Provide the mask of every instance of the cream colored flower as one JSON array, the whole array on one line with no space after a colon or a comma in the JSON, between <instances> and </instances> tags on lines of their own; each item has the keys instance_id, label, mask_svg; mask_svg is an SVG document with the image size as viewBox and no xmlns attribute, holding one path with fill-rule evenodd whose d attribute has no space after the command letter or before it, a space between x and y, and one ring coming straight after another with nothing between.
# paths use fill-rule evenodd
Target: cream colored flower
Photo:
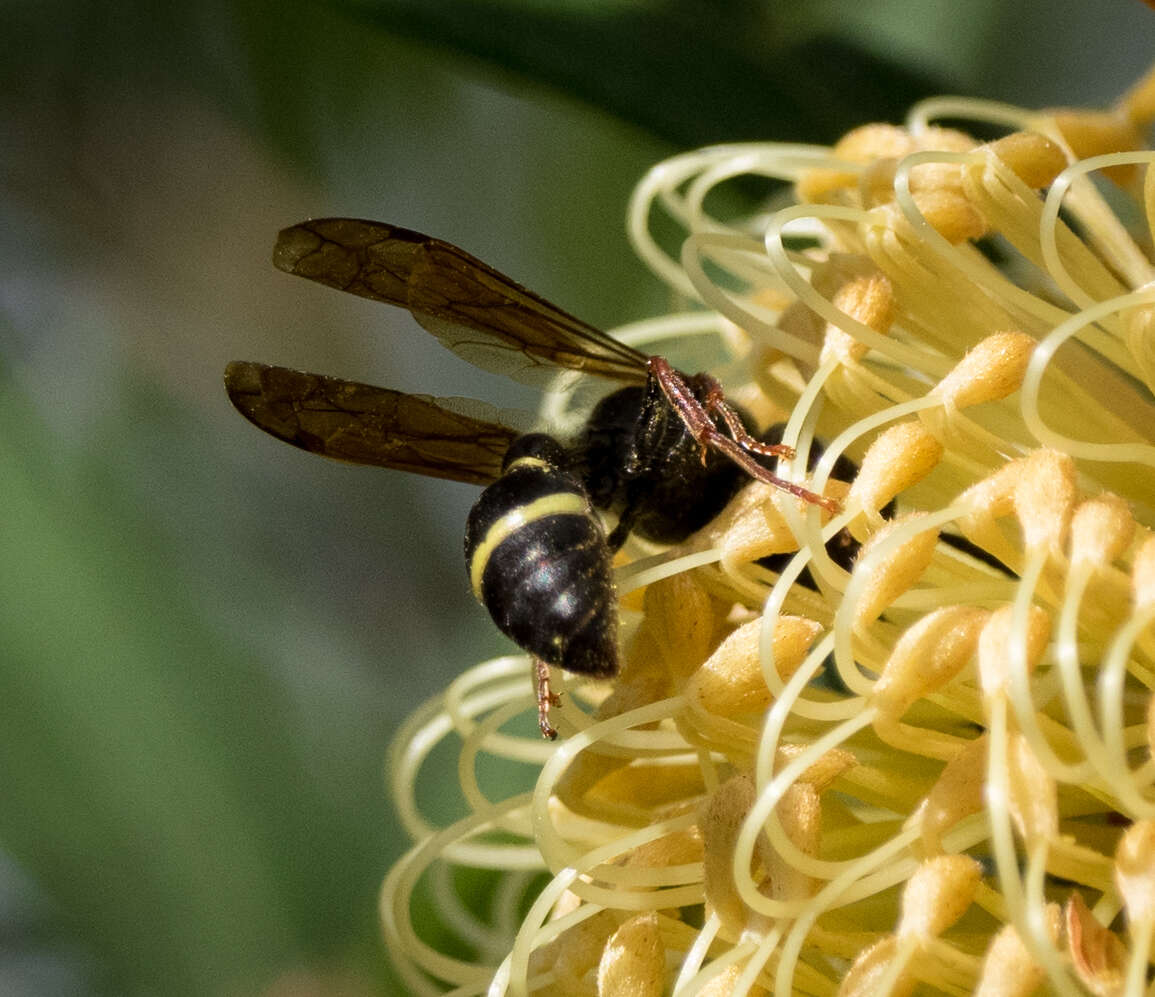
<instances>
[{"instance_id":1,"label":"cream colored flower","mask_svg":"<svg viewBox=\"0 0 1155 997\"><path fill-rule=\"evenodd\" d=\"M657 165L638 186L629 213L630 234L645 262L698 308L619 331L627 339L670 353L669 337L713 336L733 357L721 370L733 396L765 422L781 421L798 455L778 472L823 492L842 455L861 465L835 517L753 482L716 521L672 551L629 544L619 574L626 665L611 687L571 686L554 718L564 738L552 746L537 739L524 658L504 658L474 667L402 730L390 760L391 787L414 846L386 878L381 911L391 953L415 993L593 995L982 993L1143 994L1152 953L1155 687L1155 269L1155 153L1141 148L1138 130L1155 116L1155 75L1108 112L1034 111L950 98L918 104L902 126L866 125L830 148L765 144L707 148ZM705 207L711 190L745 175L781 180L783 195L754 217L714 218ZM470 812L450 828L431 827L413 802L416 783L459 780ZM680 257L667 257L648 233L659 212L686 229ZM494 869L493 891L466 904L454 884L460 869ZM412 900L419 885L442 920L437 932L414 926ZM425 759L446 739L458 753L456 773L424 772ZM497 762L536 780L519 796L494 787ZM1005 136L983 144L965 133L964 121ZM448 932L472 958L438 950ZM554 418L574 417L561 397L548 399Z\"/></svg>"}]
</instances>

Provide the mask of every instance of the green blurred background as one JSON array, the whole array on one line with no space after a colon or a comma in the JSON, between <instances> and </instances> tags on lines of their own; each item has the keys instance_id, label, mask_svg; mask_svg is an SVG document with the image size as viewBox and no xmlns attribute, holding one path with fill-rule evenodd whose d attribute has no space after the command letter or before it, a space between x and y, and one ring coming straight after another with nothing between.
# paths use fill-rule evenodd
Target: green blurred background
<instances>
[{"instance_id":1,"label":"green blurred background","mask_svg":"<svg viewBox=\"0 0 1155 997\"><path fill-rule=\"evenodd\" d=\"M392 221L455 241L592 321L607 325L647 315L671 303L628 251L622 221L629 189L650 163L686 147L726 139L828 140L861 120L896 117L916 97L942 89L1034 104L1108 102L1155 56L1155 14L1137 0L1035 2L863 0L550 0L288 3L248 0L185 3L0 1L0 349L0 994L252 995L400 993L377 939L374 896L387 865L405 846L382 788L382 756L399 720L470 663L504 648L466 588L459 536L471 489L319 461L261 435L231 411L219 382L228 359L261 359L429 393L473 395L532 408L534 398L447 355L402 314L280 275L268 262L275 231L310 215L345 214Z\"/></svg>"}]
</instances>

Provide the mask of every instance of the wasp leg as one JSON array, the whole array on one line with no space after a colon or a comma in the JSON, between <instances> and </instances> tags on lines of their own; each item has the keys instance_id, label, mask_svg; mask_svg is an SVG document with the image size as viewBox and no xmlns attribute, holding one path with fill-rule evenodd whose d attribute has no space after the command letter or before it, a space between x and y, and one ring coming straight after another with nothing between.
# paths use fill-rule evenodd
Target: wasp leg
<instances>
[{"instance_id":1,"label":"wasp leg","mask_svg":"<svg viewBox=\"0 0 1155 997\"><path fill-rule=\"evenodd\" d=\"M616 553L622 547L629 535L639 515L645 507L645 495L631 494L614 528L607 536L606 540L609 550Z\"/></svg>"},{"instance_id":2,"label":"wasp leg","mask_svg":"<svg viewBox=\"0 0 1155 997\"><path fill-rule=\"evenodd\" d=\"M538 725L544 739L556 740L559 732L550 724L549 715L551 707L561 706L561 697L551 691L550 682L549 666L542 660L535 657L533 663L535 672L537 695Z\"/></svg>"},{"instance_id":3,"label":"wasp leg","mask_svg":"<svg viewBox=\"0 0 1155 997\"><path fill-rule=\"evenodd\" d=\"M728 457L752 477L835 513L841 510L840 503L777 476L753 459L751 452L770 456L793 456L792 448L776 444L764 444L749 435L736 413L724 399L720 386L707 375L697 375L705 389L706 403L699 401L686 379L663 358L654 356L647 361L650 373L701 449L704 463L707 449L711 447ZM734 438L724 434L714 425L709 409L716 411L723 419Z\"/></svg>"},{"instance_id":4,"label":"wasp leg","mask_svg":"<svg viewBox=\"0 0 1155 997\"><path fill-rule=\"evenodd\" d=\"M795 456L794 448L781 443L773 444L758 440L750 435L737 412L726 399L721 386L713 376L703 373L695 377L705 388L705 398L702 404L705 409L716 413L723 419L734 441L746 451L770 457L778 457L791 458Z\"/></svg>"}]
</instances>

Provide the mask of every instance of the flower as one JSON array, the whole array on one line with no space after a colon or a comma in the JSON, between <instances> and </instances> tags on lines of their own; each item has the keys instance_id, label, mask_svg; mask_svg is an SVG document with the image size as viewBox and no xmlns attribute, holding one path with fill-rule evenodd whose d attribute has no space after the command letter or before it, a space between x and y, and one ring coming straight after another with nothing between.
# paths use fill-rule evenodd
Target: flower
<instances>
[{"instance_id":1,"label":"flower","mask_svg":"<svg viewBox=\"0 0 1155 997\"><path fill-rule=\"evenodd\" d=\"M752 481L710 525L671 551L631 543L618 573L626 664L613 684L570 688L556 719L565 739L548 746L516 718L533 707L524 657L503 658L473 667L401 730L389 763L392 791L414 846L386 878L381 910L389 949L416 994L907 994L921 983L948 993L1028 994L1046 980L1057 993L1143 993L1155 921L1155 763L1155 537L1155 276L1150 256L1155 214L1155 153L1143 149L1139 130L1155 116L1155 73L1108 112L1030 111L979 101L943 98L916 105L903 126L865 125L829 148L757 143L703 149L657 165L639 184L629 211L630 234L643 260L676 291L706 306L619 331L631 341L712 335L737 358L723 374L734 398L762 423L784 421L783 439L798 451L778 472L843 500L837 516ZM447 828L432 827L414 801L428 758L452 733L467 815ZM775 183L763 211L724 219L709 213L710 194L738 178ZM531 767L534 788L521 793L487 792L495 761ZM453 877L464 869L493 870L483 910L461 899ZM679 257L668 256L649 233L659 211L685 228ZM437 934L413 923L412 903L420 882L443 922ZM460 940L456 955L433 945L447 931Z\"/></svg>"}]
</instances>

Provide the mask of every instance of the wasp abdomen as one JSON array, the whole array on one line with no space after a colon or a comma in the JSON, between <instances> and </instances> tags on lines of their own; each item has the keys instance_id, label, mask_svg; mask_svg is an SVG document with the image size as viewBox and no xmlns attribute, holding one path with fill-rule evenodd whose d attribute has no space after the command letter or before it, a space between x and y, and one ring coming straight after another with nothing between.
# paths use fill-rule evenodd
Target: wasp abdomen
<instances>
[{"instance_id":1,"label":"wasp abdomen","mask_svg":"<svg viewBox=\"0 0 1155 997\"><path fill-rule=\"evenodd\" d=\"M503 475L483 492L467 521L465 552L473 590L500 628L513 641L543 661L577 673L608 677L618 671L617 612L610 554L603 529L580 481L561 467L565 453L553 439L534 433L511 446Z\"/></svg>"}]
</instances>

